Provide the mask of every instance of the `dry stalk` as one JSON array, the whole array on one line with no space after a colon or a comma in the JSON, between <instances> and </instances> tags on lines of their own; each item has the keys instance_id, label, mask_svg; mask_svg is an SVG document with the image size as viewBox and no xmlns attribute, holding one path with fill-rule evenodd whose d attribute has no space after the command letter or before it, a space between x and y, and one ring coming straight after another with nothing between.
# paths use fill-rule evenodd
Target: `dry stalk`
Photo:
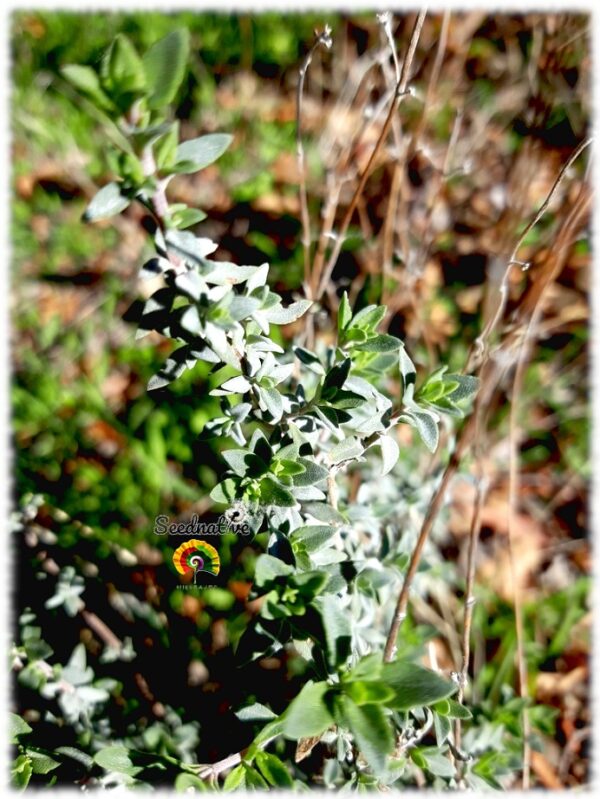
<instances>
[{"instance_id":1,"label":"dry stalk","mask_svg":"<svg viewBox=\"0 0 600 799\"><path fill-rule=\"evenodd\" d=\"M301 214L303 233L302 239L304 255L304 280L306 289L311 300L310 277L311 243L310 214L309 216L306 182L305 155L302 137L302 118L304 85L307 71L315 53L320 46L331 48L332 43L330 26L326 25L322 33L316 33L316 38L300 67L297 89L296 116L296 142L299 179L299 187Z\"/></svg>"},{"instance_id":2,"label":"dry stalk","mask_svg":"<svg viewBox=\"0 0 600 799\"><path fill-rule=\"evenodd\" d=\"M398 633L406 616L411 586L420 562L424 547L443 503L445 493L473 436L480 405L485 408L482 398L487 398L494 386L498 375L498 366L493 363L489 364L489 354L487 349L477 371L481 379L480 391L477 396L472 413L460 432L456 445L438 487L435 491L423 521L419 535L411 556L395 608L384 651L384 661L389 663L394 657ZM589 140L578 147L574 154L560 172L542 206L519 239L511 257L513 259L527 234L537 223L543 214L563 177L569 167L588 144ZM585 212L589 196L584 196L570 213L559 234L559 241L565 241L565 231L574 229ZM563 257L566 257L566 248L562 248ZM552 282L554 270L548 283ZM584 203L584 208L579 207Z\"/></svg>"},{"instance_id":3,"label":"dry stalk","mask_svg":"<svg viewBox=\"0 0 600 799\"><path fill-rule=\"evenodd\" d=\"M482 473L480 457L477 457L477 467L478 471L476 487L476 493L468 540L467 567L462 640L462 660L459 675L459 687L457 701L462 704L464 697L464 691L468 681L468 675L470 660L470 644L473 613L476 600L474 593L475 573L477 548L481 526L481 514L488 488L487 481ZM462 736L462 724L460 719L456 719L454 733L454 741L456 748L460 751Z\"/></svg>"},{"instance_id":4,"label":"dry stalk","mask_svg":"<svg viewBox=\"0 0 600 799\"><path fill-rule=\"evenodd\" d=\"M467 371L471 370L475 362L482 359L485 355L490 338L503 315L508 294L508 289L511 270L515 266L522 268L528 265L518 259L519 250L529 234L544 215L550 203L569 169L579 156L591 143L592 139L590 137L579 145L559 172L552 186L539 210L527 225L518 240L508 260L507 266L499 290L499 300L494 314L476 341L468 359Z\"/></svg>"},{"instance_id":5,"label":"dry stalk","mask_svg":"<svg viewBox=\"0 0 600 799\"><path fill-rule=\"evenodd\" d=\"M519 410L519 400L523 392L524 379L528 360L529 345L533 338L544 306L544 300L548 288L557 277L563 265L572 242L573 231L576 230L582 217L586 212L591 199L587 192L582 191L560 232L553 258L553 267L542 288L525 329L522 333L518 346L516 366L512 390L512 396L509 425L509 471L507 532L509 561L511 569L516 634L519 683L519 693L522 698L528 699L528 673L525 652L525 637L523 611L523 599L521 586L515 579L516 564L515 559L515 519L519 493L519 471L518 467L520 443L518 416ZM522 786L524 790L530 788L531 758L532 754L530 742L531 728L528 710L523 708L523 765Z\"/></svg>"},{"instance_id":6,"label":"dry stalk","mask_svg":"<svg viewBox=\"0 0 600 799\"><path fill-rule=\"evenodd\" d=\"M393 121L398 102L407 93L408 77L426 14L424 9L418 16L413 29L406 57L404 61L401 76L395 88L386 118L374 148L364 169L342 222L330 255L322 271L315 268L313 275L314 281L313 286L316 285L315 299L320 299L330 278L342 248L349 225L351 221L359 199L363 192L375 161L386 139Z\"/></svg>"}]
</instances>

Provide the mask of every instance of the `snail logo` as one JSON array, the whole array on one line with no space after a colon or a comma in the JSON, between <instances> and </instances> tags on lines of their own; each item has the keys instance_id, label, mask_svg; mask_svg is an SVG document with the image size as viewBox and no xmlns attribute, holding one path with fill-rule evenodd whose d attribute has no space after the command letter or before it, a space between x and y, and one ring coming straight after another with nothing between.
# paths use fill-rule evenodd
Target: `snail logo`
<instances>
[{"instance_id":1,"label":"snail logo","mask_svg":"<svg viewBox=\"0 0 600 799\"><path fill-rule=\"evenodd\" d=\"M192 539L183 543L177 548L173 554L173 562L178 572L183 575L193 573L194 577L193 583L197 584L198 576L202 571L214 576L218 575L220 570L220 560L217 550L209 544L203 541L196 539Z\"/></svg>"}]
</instances>

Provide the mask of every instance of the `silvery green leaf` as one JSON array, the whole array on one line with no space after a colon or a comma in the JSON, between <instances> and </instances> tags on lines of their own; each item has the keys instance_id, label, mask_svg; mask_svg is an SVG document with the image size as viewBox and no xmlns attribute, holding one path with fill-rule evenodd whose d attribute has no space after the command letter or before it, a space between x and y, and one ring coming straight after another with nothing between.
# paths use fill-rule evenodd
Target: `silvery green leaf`
<instances>
[{"instance_id":1,"label":"silvery green leaf","mask_svg":"<svg viewBox=\"0 0 600 799\"><path fill-rule=\"evenodd\" d=\"M246 281L246 289L250 294L256 289L266 284L269 268L269 264L265 263L256 268L256 272Z\"/></svg>"},{"instance_id":2,"label":"silvery green leaf","mask_svg":"<svg viewBox=\"0 0 600 799\"><path fill-rule=\"evenodd\" d=\"M224 393L239 394L247 393L251 387L251 383L242 375L228 379L219 387Z\"/></svg>"},{"instance_id":3,"label":"silvery green leaf","mask_svg":"<svg viewBox=\"0 0 600 799\"><path fill-rule=\"evenodd\" d=\"M414 427L415 427L425 445L432 452L436 451L439 439L438 418L433 412L423 410L412 409L407 411L399 417L399 421L406 421Z\"/></svg>"},{"instance_id":4,"label":"silvery green leaf","mask_svg":"<svg viewBox=\"0 0 600 799\"><path fill-rule=\"evenodd\" d=\"M151 109L162 109L172 101L182 81L185 74L189 48L189 32L185 29L176 29L152 45L143 57L143 62L147 85L150 89L148 104Z\"/></svg>"},{"instance_id":5,"label":"silvery green leaf","mask_svg":"<svg viewBox=\"0 0 600 799\"><path fill-rule=\"evenodd\" d=\"M350 654L352 635L351 621L348 612L344 607L340 598L334 594L327 594L316 600L320 610L325 634L328 663L333 668L344 665Z\"/></svg>"},{"instance_id":6,"label":"silvery green leaf","mask_svg":"<svg viewBox=\"0 0 600 799\"><path fill-rule=\"evenodd\" d=\"M177 147L176 156L176 163L185 162L190 164L190 168L183 171L187 172L194 172L203 169L218 159L226 150L230 145L233 139L232 135L219 133L205 135L182 143Z\"/></svg>"},{"instance_id":7,"label":"silvery green leaf","mask_svg":"<svg viewBox=\"0 0 600 799\"><path fill-rule=\"evenodd\" d=\"M258 267L248 266L239 266L230 262L222 262L210 261L203 259L203 265L207 270L203 276L207 283L214 285L236 285L244 282L255 273Z\"/></svg>"},{"instance_id":8,"label":"silvery green leaf","mask_svg":"<svg viewBox=\"0 0 600 799\"><path fill-rule=\"evenodd\" d=\"M106 690L91 686L81 686L78 692L82 700L88 703L93 704L107 701L110 697L110 695Z\"/></svg>"},{"instance_id":9,"label":"silvery green leaf","mask_svg":"<svg viewBox=\"0 0 600 799\"><path fill-rule=\"evenodd\" d=\"M310 558L313 566L318 567L330 566L331 565L345 561L349 558L346 553L334 548L326 548L316 551L318 552L311 553ZM342 577L339 585L336 589L334 581L327 585L327 593L334 593L342 587L341 583L346 584Z\"/></svg>"},{"instance_id":10,"label":"silvery green leaf","mask_svg":"<svg viewBox=\"0 0 600 799\"><path fill-rule=\"evenodd\" d=\"M304 526L293 531L290 535L292 541L296 540L302 542L309 553L315 552L324 547L337 532L337 528L327 525L311 525Z\"/></svg>"},{"instance_id":11,"label":"silvery green leaf","mask_svg":"<svg viewBox=\"0 0 600 799\"><path fill-rule=\"evenodd\" d=\"M281 396L276 389L266 389L260 386L258 387L259 403L262 410L268 412L272 418L272 423L277 423L281 418L283 411L283 404Z\"/></svg>"},{"instance_id":12,"label":"silvery green leaf","mask_svg":"<svg viewBox=\"0 0 600 799\"><path fill-rule=\"evenodd\" d=\"M444 379L446 381L454 381L459 383L459 386L451 393L446 396L453 402L457 402L465 399L473 395L478 390L479 380L476 376L457 374L447 374Z\"/></svg>"},{"instance_id":13,"label":"silvery green leaf","mask_svg":"<svg viewBox=\"0 0 600 799\"><path fill-rule=\"evenodd\" d=\"M344 518L341 513L325 502L309 502L304 504L303 505L303 509L306 514L309 514L319 521L330 524L344 524Z\"/></svg>"},{"instance_id":14,"label":"silvery green leaf","mask_svg":"<svg viewBox=\"0 0 600 799\"><path fill-rule=\"evenodd\" d=\"M293 567L285 563L279 559L267 554L261 554L256 561L255 576L256 586L261 587L280 576L288 576L294 572Z\"/></svg>"},{"instance_id":15,"label":"silvery green leaf","mask_svg":"<svg viewBox=\"0 0 600 799\"><path fill-rule=\"evenodd\" d=\"M362 343L357 344L353 346L353 349L364 352L372 352L376 353L387 352L392 352L398 350L404 346L400 339L386 334L380 334Z\"/></svg>"},{"instance_id":16,"label":"silvery green leaf","mask_svg":"<svg viewBox=\"0 0 600 799\"><path fill-rule=\"evenodd\" d=\"M352 312L349 301L347 292L344 291L339 307L338 314L338 332L342 332L349 324L352 318Z\"/></svg>"},{"instance_id":17,"label":"silvery green leaf","mask_svg":"<svg viewBox=\"0 0 600 799\"><path fill-rule=\"evenodd\" d=\"M220 504L227 504L231 505L237 498L237 491L238 483L233 478L228 478L215 486L210 493L211 499Z\"/></svg>"},{"instance_id":18,"label":"silvery green leaf","mask_svg":"<svg viewBox=\"0 0 600 799\"><path fill-rule=\"evenodd\" d=\"M73 651L68 663L62 670L61 676L64 680L72 685L77 686L85 685L91 682L94 676L93 670L86 665L86 652L83 644L78 644Z\"/></svg>"},{"instance_id":19,"label":"silvery green leaf","mask_svg":"<svg viewBox=\"0 0 600 799\"><path fill-rule=\"evenodd\" d=\"M183 329L196 336L199 336L202 332L202 322L199 315L198 307L195 305L191 305L186 308L181 317L180 324Z\"/></svg>"},{"instance_id":20,"label":"silvery green leaf","mask_svg":"<svg viewBox=\"0 0 600 799\"><path fill-rule=\"evenodd\" d=\"M166 244L168 249L173 251L187 262L193 265L203 266L206 256L214 252L217 248L217 244L207 238L201 238L188 231L180 231L171 229L166 232Z\"/></svg>"},{"instance_id":21,"label":"silvery green leaf","mask_svg":"<svg viewBox=\"0 0 600 799\"><path fill-rule=\"evenodd\" d=\"M227 409L228 414L234 419L238 422L243 422L251 411L253 406L249 403L236 403L236 404Z\"/></svg>"},{"instance_id":22,"label":"silvery green leaf","mask_svg":"<svg viewBox=\"0 0 600 799\"><path fill-rule=\"evenodd\" d=\"M263 336L249 335L247 337L248 346L258 352L272 352L282 354L284 353L284 349L278 344Z\"/></svg>"},{"instance_id":23,"label":"silvery green leaf","mask_svg":"<svg viewBox=\"0 0 600 799\"><path fill-rule=\"evenodd\" d=\"M294 347L294 352L297 358L313 372L316 374L321 375L325 374L325 369L317 356L313 353L301 347Z\"/></svg>"},{"instance_id":24,"label":"silvery green leaf","mask_svg":"<svg viewBox=\"0 0 600 799\"><path fill-rule=\"evenodd\" d=\"M240 370L240 355L243 353L237 353L230 344L225 333L222 329L211 323L207 323L205 333L208 342L210 346L216 353L223 363L230 365Z\"/></svg>"},{"instance_id":25,"label":"silvery green leaf","mask_svg":"<svg viewBox=\"0 0 600 799\"><path fill-rule=\"evenodd\" d=\"M259 301L254 298L240 295L232 295L232 298L229 304L228 309L231 318L236 321L240 321L252 315L259 306Z\"/></svg>"},{"instance_id":26,"label":"silvery green leaf","mask_svg":"<svg viewBox=\"0 0 600 799\"><path fill-rule=\"evenodd\" d=\"M183 358L183 354L187 356L188 348L186 347L175 351L170 358L167 359L157 374L151 377L147 386L148 391L156 390L164 387L180 376L188 367L187 362L187 357Z\"/></svg>"},{"instance_id":27,"label":"silvery green leaf","mask_svg":"<svg viewBox=\"0 0 600 799\"><path fill-rule=\"evenodd\" d=\"M399 351L399 364L400 372L403 378L405 393L410 385L414 385L416 381L416 367L406 352L405 348L403 345Z\"/></svg>"},{"instance_id":28,"label":"silvery green leaf","mask_svg":"<svg viewBox=\"0 0 600 799\"><path fill-rule=\"evenodd\" d=\"M278 364L270 371L269 378L277 385L289 379L294 371L294 363L288 364Z\"/></svg>"},{"instance_id":29,"label":"silvery green leaf","mask_svg":"<svg viewBox=\"0 0 600 799\"><path fill-rule=\"evenodd\" d=\"M247 450L228 450L223 453L223 457L232 471L233 471L239 476L244 477L248 471L249 465L249 456L253 455Z\"/></svg>"},{"instance_id":30,"label":"silvery green leaf","mask_svg":"<svg viewBox=\"0 0 600 799\"><path fill-rule=\"evenodd\" d=\"M312 485L300 486L294 484L294 486L291 490L295 498L303 502L306 501L318 501L326 499L324 492Z\"/></svg>"},{"instance_id":31,"label":"silvery green leaf","mask_svg":"<svg viewBox=\"0 0 600 799\"><path fill-rule=\"evenodd\" d=\"M307 458L298 458L298 462L306 468L304 472L293 477L293 483L297 486L307 486L316 484L323 481L328 477L329 473L328 469L316 463L312 460Z\"/></svg>"},{"instance_id":32,"label":"silvery green leaf","mask_svg":"<svg viewBox=\"0 0 600 799\"><path fill-rule=\"evenodd\" d=\"M307 682L288 707L282 717L284 736L293 740L299 740L307 737L320 736L334 721L325 699L325 695L332 689L327 682Z\"/></svg>"},{"instance_id":33,"label":"silvery green leaf","mask_svg":"<svg viewBox=\"0 0 600 799\"><path fill-rule=\"evenodd\" d=\"M101 748L94 756L94 761L101 767L110 772L124 773L130 776L134 776L142 770L142 766L136 767L130 759L129 752L125 746L117 745Z\"/></svg>"},{"instance_id":34,"label":"silvery green leaf","mask_svg":"<svg viewBox=\"0 0 600 799\"><path fill-rule=\"evenodd\" d=\"M361 706L356 705L348 696L344 696L342 700L343 712L345 723L349 728L361 753L375 774L383 773L386 765L386 757L393 751L395 739L390 721L380 706L376 704L369 704Z\"/></svg>"},{"instance_id":35,"label":"silvery green leaf","mask_svg":"<svg viewBox=\"0 0 600 799\"><path fill-rule=\"evenodd\" d=\"M112 182L104 186L94 197L88 205L82 218L86 221L95 221L110 217L121 212L127 208L132 200L121 194L119 184Z\"/></svg>"},{"instance_id":36,"label":"silvery green leaf","mask_svg":"<svg viewBox=\"0 0 600 799\"><path fill-rule=\"evenodd\" d=\"M194 301L198 301L202 295L202 294L207 292L207 286L205 282L197 272L190 271L179 275L176 277L174 282L177 288L184 294Z\"/></svg>"},{"instance_id":37,"label":"silvery green leaf","mask_svg":"<svg viewBox=\"0 0 600 799\"><path fill-rule=\"evenodd\" d=\"M77 88L87 94L99 108L110 111L114 111L113 103L102 89L99 80L98 74L95 70L88 66L71 64L63 66L60 70L61 74Z\"/></svg>"},{"instance_id":38,"label":"silvery green leaf","mask_svg":"<svg viewBox=\"0 0 600 799\"><path fill-rule=\"evenodd\" d=\"M316 416L322 423L325 427L327 429L334 433L338 431L340 423L336 424L328 418L328 417L320 408L316 407L313 412ZM335 415L335 410L331 412Z\"/></svg>"},{"instance_id":39,"label":"silvery green leaf","mask_svg":"<svg viewBox=\"0 0 600 799\"><path fill-rule=\"evenodd\" d=\"M271 371L276 363L275 359L272 353L267 353L262 362L259 368L256 373L256 379L259 381L265 377L269 377L271 375Z\"/></svg>"},{"instance_id":40,"label":"silvery green leaf","mask_svg":"<svg viewBox=\"0 0 600 799\"><path fill-rule=\"evenodd\" d=\"M395 465L398 460L400 453L399 446L395 438L389 435L385 436L381 436L375 444L381 448L382 464L382 475L389 473Z\"/></svg>"},{"instance_id":41,"label":"silvery green leaf","mask_svg":"<svg viewBox=\"0 0 600 799\"><path fill-rule=\"evenodd\" d=\"M235 715L242 721L255 721L270 720L278 717L276 715L271 709L260 703L256 702L235 712Z\"/></svg>"},{"instance_id":42,"label":"silvery green leaf","mask_svg":"<svg viewBox=\"0 0 600 799\"><path fill-rule=\"evenodd\" d=\"M232 286L228 284L223 285L213 285L211 288L207 288L206 296L210 303L218 303L228 295L230 301L232 296Z\"/></svg>"},{"instance_id":43,"label":"silvery green leaf","mask_svg":"<svg viewBox=\"0 0 600 799\"><path fill-rule=\"evenodd\" d=\"M355 459L361 456L364 451L364 449L360 441L355 437L348 437L331 449L328 454L329 461L334 465L346 461Z\"/></svg>"},{"instance_id":44,"label":"silvery green leaf","mask_svg":"<svg viewBox=\"0 0 600 799\"><path fill-rule=\"evenodd\" d=\"M32 732L32 728L19 716L11 712L9 715L9 732L10 742L16 744L20 735L25 735Z\"/></svg>"},{"instance_id":45,"label":"silvery green leaf","mask_svg":"<svg viewBox=\"0 0 600 799\"><path fill-rule=\"evenodd\" d=\"M293 303L286 308L277 306L264 312L267 321L274 324L288 324L300 318L308 309L312 305L312 301L306 300L300 300Z\"/></svg>"},{"instance_id":46,"label":"silvery green leaf","mask_svg":"<svg viewBox=\"0 0 600 799\"><path fill-rule=\"evenodd\" d=\"M383 319L387 310L386 306L369 305L358 312L352 319L348 326L348 329L356 328L367 331L374 331L377 326Z\"/></svg>"},{"instance_id":47,"label":"silvery green leaf","mask_svg":"<svg viewBox=\"0 0 600 799\"><path fill-rule=\"evenodd\" d=\"M252 317L253 320L258 327L261 333L267 336L269 335L270 327L269 323L266 317L266 311L262 309L255 311Z\"/></svg>"},{"instance_id":48,"label":"silvery green leaf","mask_svg":"<svg viewBox=\"0 0 600 799\"><path fill-rule=\"evenodd\" d=\"M260 480L260 498L261 504L267 506L272 505L286 507L293 507L297 504L294 497L290 492L274 479L267 475Z\"/></svg>"}]
</instances>

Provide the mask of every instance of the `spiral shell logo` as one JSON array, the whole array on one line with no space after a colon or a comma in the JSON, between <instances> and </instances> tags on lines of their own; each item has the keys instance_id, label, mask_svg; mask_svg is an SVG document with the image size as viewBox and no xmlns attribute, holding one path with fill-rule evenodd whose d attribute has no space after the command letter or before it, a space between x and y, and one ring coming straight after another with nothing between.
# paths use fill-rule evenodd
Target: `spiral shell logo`
<instances>
[{"instance_id":1,"label":"spiral shell logo","mask_svg":"<svg viewBox=\"0 0 600 799\"><path fill-rule=\"evenodd\" d=\"M198 539L192 539L183 543L177 548L173 554L173 562L179 574L184 575L193 573L194 577L193 582L197 584L198 576L203 572L215 576L219 574L220 568L220 559L217 551L214 547L207 543Z\"/></svg>"}]
</instances>

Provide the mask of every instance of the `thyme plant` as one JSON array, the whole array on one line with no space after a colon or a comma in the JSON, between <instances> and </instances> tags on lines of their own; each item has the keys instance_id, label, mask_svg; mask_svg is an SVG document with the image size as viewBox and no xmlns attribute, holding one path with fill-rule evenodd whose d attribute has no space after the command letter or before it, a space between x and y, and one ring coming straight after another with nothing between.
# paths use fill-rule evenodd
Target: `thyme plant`
<instances>
[{"instance_id":1,"label":"thyme plant","mask_svg":"<svg viewBox=\"0 0 600 799\"><path fill-rule=\"evenodd\" d=\"M89 203L84 218L91 223L124 212L134 201L143 205L153 221L150 242L154 252L141 269L141 277L163 281L145 302L137 319L138 337L155 331L175 343L173 351L147 385L149 392L164 388L201 360L212 366L221 413L207 423L203 434L227 441L220 480L209 496L222 511L236 511L254 533L269 532L267 549L257 560L252 596L262 599L260 613L242 635L236 654L240 664L289 648L306 661L308 681L281 715L259 702L236 710L251 728L252 745L214 764L179 763L180 785L202 787L224 778L225 789L305 785L300 764L320 741L326 748L323 770L315 784L382 786L407 781L414 766L454 786L468 768L453 743L453 719L469 719L469 710L453 699L458 681L415 663L413 654L392 642L392 659L384 663L383 653L411 543L403 534L403 481L393 471L402 455L396 434L397 425L411 425L430 452L437 450L442 417L463 417L465 403L476 390L476 378L441 369L420 377L401 339L379 330L387 309L383 306L351 307L346 293L341 297L334 335L312 318L313 346L299 333L293 346L284 346L276 328L307 319L319 307L303 297L288 304L269 285L269 265L240 265L212 258L218 244L189 230L206 217L201 210L169 201L168 186L176 175L194 173L215 162L233 142L231 134L213 133L182 142L170 108L186 72L189 36L181 29L161 39L141 57L126 36L118 35L103 58L98 71L86 66L64 66L63 74L110 122L115 145L108 154L114 177ZM149 781L149 761L117 742L96 754L96 763L130 784ZM376 502L368 483L381 480L386 501ZM296 742L295 758L286 756L285 740ZM349 490L351 475L358 475L359 492ZM436 746L423 746L425 735L435 735Z\"/></svg>"}]
</instances>

